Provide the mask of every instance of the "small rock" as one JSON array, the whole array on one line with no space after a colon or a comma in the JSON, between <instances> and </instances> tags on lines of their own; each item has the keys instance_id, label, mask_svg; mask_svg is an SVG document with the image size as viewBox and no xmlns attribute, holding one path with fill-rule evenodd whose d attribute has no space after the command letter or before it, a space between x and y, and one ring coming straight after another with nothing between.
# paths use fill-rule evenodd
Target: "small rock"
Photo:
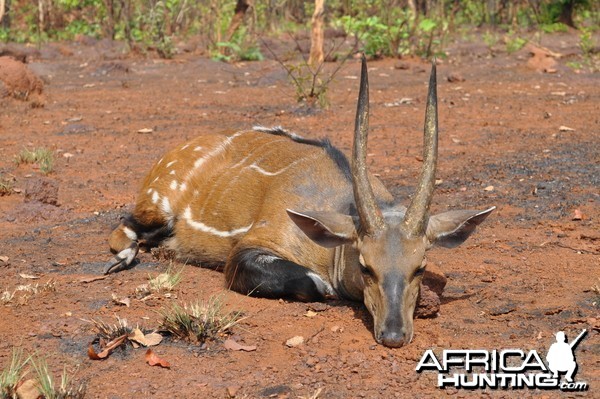
<instances>
[{"instance_id":1,"label":"small rock","mask_svg":"<svg viewBox=\"0 0 600 399\"><path fill-rule=\"evenodd\" d=\"M485 186L484 191L490 192L494 190L494 186L492 185L490 185L486 187Z\"/></svg>"},{"instance_id":2,"label":"small rock","mask_svg":"<svg viewBox=\"0 0 600 399\"><path fill-rule=\"evenodd\" d=\"M516 310L516 304L511 301L506 302L508 303L502 304L489 310L489 314L492 316L497 316L507 314L512 312Z\"/></svg>"},{"instance_id":3,"label":"small rock","mask_svg":"<svg viewBox=\"0 0 600 399\"><path fill-rule=\"evenodd\" d=\"M573 213L572 221L578 221L583 220L584 216L580 210L579 209L575 209Z\"/></svg>"},{"instance_id":4,"label":"small rock","mask_svg":"<svg viewBox=\"0 0 600 399\"><path fill-rule=\"evenodd\" d=\"M440 307L440 300L439 296L426 285L421 284L421 289L417 301L417 305L415 311L415 318L431 318L436 316L439 311Z\"/></svg>"},{"instance_id":5,"label":"small rock","mask_svg":"<svg viewBox=\"0 0 600 399\"><path fill-rule=\"evenodd\" d=\"M394 65L394 69L402 70L406 70L410 69L410 65L408 63L404 62L396 62Z\"/></svg>"},{"instance_id":6,"label":"small rock","mask_svg":"<svg viewBox=\"0 0 600 399\"><path fill-rule=\"evenodd\" d=\"M448 82L452 83L459 82L464 82L465 80L465 78L461 75L457 73L453 72L454 73L450 73L447 77Z\"/></svg>"},{"instance_id":7,"label":"small rock","mask_svg":"<svg viewBox=\"0 0 600 399\"><path fill-rule=\"evenodd\" d=\"M291 347L296 347L304 343L304 338L301 336L294 336L286 341L286 346Z\"/></svg>"},{"instance_id":8,"label":"small rock","mask_svg":"<svg viewBox=\"0 0 600 399\"><path fill-rule=\"evenodd\" d=\"M436 265L430 262L427 266L423 276L422 284L428 286L428 288L441 297L444 289L447 283L447 279L443 271Z\"/></svg>"}]
</instances>

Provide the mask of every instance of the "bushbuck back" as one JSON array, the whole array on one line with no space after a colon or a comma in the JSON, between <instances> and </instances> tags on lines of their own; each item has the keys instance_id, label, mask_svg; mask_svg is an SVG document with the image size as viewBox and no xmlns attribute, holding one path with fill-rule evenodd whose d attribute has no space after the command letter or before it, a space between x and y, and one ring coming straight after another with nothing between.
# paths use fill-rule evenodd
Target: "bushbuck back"
<instances>
[{"instance_id":1,"label":"bushbuck back","mask_svg":"<svg viewBox=\"0 0 600 399\"><path fill-rule=\"evenodd\" d=\"M269 298L285 297L305 301L317 301L339 297L363 302L374 318L374 335L377 342L390 347L399 347L410 341L413 335L413 314L425 265L425 252L433 246L454 247L461 244L492 211L460 210L429 216L429 208L434 187L438 140L437 115L436 70L433 64L429 86L425 122L423 167L416 192L408 208L399 205L378 179L367 171L366 160L369 108L367 66L363 56L358 105L351 162L327 140L309 140L277 128L256 127L252 130L203 135L169 152L155 164L145 179L134 210L111 234L109 244L116 257L106 266L105 274L130 268L140 246L148 248L163 243L174 251L181 261L205 265L223 265L227 286L240 293Z\"/></svg>"}]
</instances>

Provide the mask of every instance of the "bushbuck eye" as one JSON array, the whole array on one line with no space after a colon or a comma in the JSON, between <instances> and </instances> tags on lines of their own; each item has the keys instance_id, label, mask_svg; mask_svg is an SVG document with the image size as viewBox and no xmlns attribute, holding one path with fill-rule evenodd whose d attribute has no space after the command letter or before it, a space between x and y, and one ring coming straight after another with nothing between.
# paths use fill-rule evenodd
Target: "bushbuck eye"
<instances>
[{"instance_id":1,"label":"bushbuck eye","mask_svg":"<svg viewBox=\"0 0 600 399\"><path fill-rule=\"evenodd\" d=\"M360 270L362 274L368 276L372 276L373 274L372 270L368 268L362 264L360 264Z\"/></svg>"}]
</instances>

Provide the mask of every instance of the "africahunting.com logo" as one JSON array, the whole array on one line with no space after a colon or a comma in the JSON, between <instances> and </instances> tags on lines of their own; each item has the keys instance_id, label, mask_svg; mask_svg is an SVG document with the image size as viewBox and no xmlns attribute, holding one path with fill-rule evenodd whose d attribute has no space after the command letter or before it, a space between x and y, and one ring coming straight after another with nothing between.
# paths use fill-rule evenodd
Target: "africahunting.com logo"
<instances>
[{"instance_id":1,"label":"africahunting.com logo","mask_svg":"<svg viewBox=\"0 0 600 399\"><path fill-rule=\"evenodd\" d=\"M437 387L442 388L450 387L468 389L522 389L526 388L553 389L559 389L563 391L586 391L589 387L587 382L573 380L578 367L575 357L574 351L579 342L585 337L587 330L583 330L573 341L568 342L564 332L559 332L555 334L556 341L550 346L544 361L536 350L524 351L520 349L488 350L444 350L439 359L430 348L424 353L416 368L416 372L430 371L438 371ZM564 373L564 381L560 380Z\"/></svg>"}]
</instances>

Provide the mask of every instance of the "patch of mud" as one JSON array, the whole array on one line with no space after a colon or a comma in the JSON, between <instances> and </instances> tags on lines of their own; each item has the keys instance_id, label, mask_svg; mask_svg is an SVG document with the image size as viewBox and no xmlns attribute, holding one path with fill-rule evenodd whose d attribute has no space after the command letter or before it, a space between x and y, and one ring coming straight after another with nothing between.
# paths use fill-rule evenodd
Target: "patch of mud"
<instances>
[{"instance_id":1,"label":"patch of mud","mask_svg":"<svg viewBox=\"0 0 600 399\"><path fill-rule=\"evenodd\" d=\"M28 100L31 96L37 98L42 95L43 87L43 82L34 74L28 68L24 63L7 56L2 56L0 59L0 80L3 84L0 87L0 96L9 96L21 100Z\"/></svg>"}]
</instances>

